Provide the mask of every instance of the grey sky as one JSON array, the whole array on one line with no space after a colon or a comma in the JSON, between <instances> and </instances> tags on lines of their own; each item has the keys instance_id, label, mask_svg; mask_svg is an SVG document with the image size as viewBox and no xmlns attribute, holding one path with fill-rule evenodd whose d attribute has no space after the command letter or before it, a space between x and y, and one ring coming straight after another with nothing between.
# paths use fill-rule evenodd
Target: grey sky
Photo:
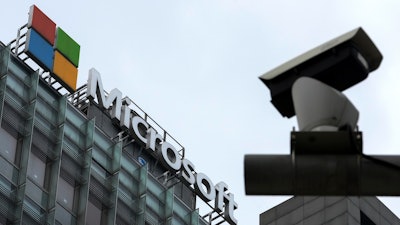
<instances>
[{"instance_id":1,"label":"grey sky","mask_svg":"<svg viewBox=\"0 0 400 225\"><path fill-rule=\"evenodd\" d=\"M285 199L284 197L258 196L244 196L243 155L256 153L269 154L277 153L289 154L289 132L296 123L295 119L282 118L270 103L269 91L257 77L263 73L320 44L361 25L384 55L383 62L378 70L370 74L368 79L345 92L348 97L360 111L359 127L364 134L364 151L368 154L399 154L399 106L400 90L398 86L400 67L400 30L398 26L400 19L400 2L396 0L343 0L335 1L313 0L304 1L208 0L201 1L183 0L171 1L161 0L139 1L19 1L2 2L0 17L0 40L6 43L15 38L17 28L26 23L30 4L35 4L81 45L81 53L78 86L85 84L89 69L94 67L101 73L105 91L117 88L137 103L186 148L186 157L194 163L197 171L207 174L214 183L225 181L240 207L234 212L240 224L258 224L258 215ZM400 216L400 198L384 198L385 203Z\"/></svg>"}]
</instances>

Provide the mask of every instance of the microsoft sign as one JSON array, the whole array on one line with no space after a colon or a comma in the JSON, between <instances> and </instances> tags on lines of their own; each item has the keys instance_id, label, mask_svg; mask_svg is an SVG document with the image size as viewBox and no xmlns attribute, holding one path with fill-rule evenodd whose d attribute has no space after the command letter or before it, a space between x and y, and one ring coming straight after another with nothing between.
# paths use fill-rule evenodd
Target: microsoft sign
<instances>
[{"instance_id":1,"label":"microsoft sign","mask_svg":"<svg viewBox=\"0 0 400 225\"><path fill-rule=\"evenodd\" d=\"M28 29L26 43L24 52L45 70L50 72L55 75L55 77L68 91L73 92L76 90L76 85L78 72L80 48L80 45L63 30L59 27L36 6L32 4L29 14Z\"/></svg>"}]
</instances>

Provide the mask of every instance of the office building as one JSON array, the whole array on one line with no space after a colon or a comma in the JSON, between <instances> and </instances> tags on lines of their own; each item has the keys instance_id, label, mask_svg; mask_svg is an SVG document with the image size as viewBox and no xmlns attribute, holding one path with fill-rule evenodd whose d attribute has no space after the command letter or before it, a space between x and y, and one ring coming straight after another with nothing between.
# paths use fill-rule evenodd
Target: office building
<instances>
[{"instance_id":1,"label":"office building","mask_svg":"<svg viewBox=\"0 0 400 225\"><path fill-rule=\"evenodd\" d=\"M126 225L130 224L149 225L169 224L178 225L237 224L232 212L238 207L225 183L221 182L214 185L207 175L195 171L192 163L184 157L185 149L151 117L127 97L122 98L120 92L115 89L108 95L102 88L101 80L97 71L91 69L88 83L76 89L77 68L79 57L79 46L35 6L31 6L29 23L19 29L17 39L6 45L0 42L0 224L60 224L71 225L76 224L99 225L111 224ZM68 47L71 42L77 49L71 56L68 48L63 48L63 41ZM208 208L205 214L199 210L198 201L203 201ZM47 25L52 28L48 39L45 34L49 29ZM45 53L43 46L50 50ZM55 42L53 32L57 32Z\"/></svg>"}]
</instances>

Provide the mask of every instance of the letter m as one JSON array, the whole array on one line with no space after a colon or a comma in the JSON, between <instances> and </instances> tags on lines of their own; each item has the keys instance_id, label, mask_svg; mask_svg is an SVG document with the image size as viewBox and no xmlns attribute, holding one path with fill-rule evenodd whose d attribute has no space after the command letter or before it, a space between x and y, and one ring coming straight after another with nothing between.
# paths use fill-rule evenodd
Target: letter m
<instances>
[{"instance_id":1,"label":"letter m","mask_svg":"<svg viewBox=\"0 0 400 225\"><path fill-rule=\"evenodd\" d=\"M111 113L111 118L120 121L121 114L122 100L122 93L117 89L113 89L106 97L103 87L100 74L96 69L93 68L89 70L89 76L87 85L87 98L91 100L94 100L97 96L97 100L101 108L108 109L112 106Z\"/></svg>"}]
</instances>

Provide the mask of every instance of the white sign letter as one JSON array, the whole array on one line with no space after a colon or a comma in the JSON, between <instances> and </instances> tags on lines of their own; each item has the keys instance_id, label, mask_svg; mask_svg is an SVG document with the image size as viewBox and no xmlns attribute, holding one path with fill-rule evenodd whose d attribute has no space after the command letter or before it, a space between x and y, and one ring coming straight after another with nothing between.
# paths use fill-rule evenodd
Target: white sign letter
<instances>
[{"instance_id":1,"label":"white sign letter","mask_svg":"<svg viewBox=\"0 0 400 225\"><path fill-rule=\"evenodd\" d=\"M121 114L122 98L122 93L117 89L113 89L106 98L104 92L104 91L100 75L98 71L93 68L89 70L89 76L87 85L87 98L94 100L97 96L98 104L99 102L100 106L108 110L111 106L112 108L111 115L112 119L116 119L120 121Z\"/></svg>"}]
</instances>

